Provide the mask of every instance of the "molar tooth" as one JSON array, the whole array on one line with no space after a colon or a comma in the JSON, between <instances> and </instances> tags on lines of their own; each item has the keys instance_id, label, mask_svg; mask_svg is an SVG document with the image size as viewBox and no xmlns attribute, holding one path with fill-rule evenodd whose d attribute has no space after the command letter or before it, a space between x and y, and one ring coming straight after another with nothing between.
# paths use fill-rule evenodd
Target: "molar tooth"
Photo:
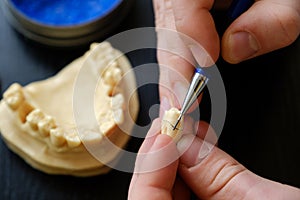
<instances>
[{"instance_id":1,"label":"molar tooth","mask_svg":"<svg viewBox=\"0 0 300 200\"><path fill-rule=\"evenodd\" d=\"M72 148L79 146L81 143L81 141L78 135L74 134L69 134L65 135L66 140L69 147Z\"/></svg>"},{"instance_id":2,"label":"molar tooth","mask_svg":"<svg viewBox=\"0 0 300 200\"><path fill-rule=\"evenodd\" d=\"M45 116L43 119L38 122L38 128L41 135L45 137L49 135L51 129L57 128L56 127L56 125L54 119L50 116Z\"/></svg>"},{"instance_id":3,"label":"molar tooth","mask_svg":"<svg viewBox=\"0 0 300 200\"><path fill-rule=\"evenodd\" d=\"M112 70L106 70L104 73L103 79L105 83L109 85L113 85L113 75L111 71Z\"/></svg>"},{"instance_id":4,"label":"molar tooth","mask_svg":"<svg viewBox=\"0 0 300 200\"><path fill-rule=\"evenodd\" d=\"M180 114L180 111L176 108L172 108L169 110L165 111L163 118L163 120L161 126L161 132L162 134L166 134L172 137L175 142L176 142L180 139L182 132L182 126L183 118L181 118L180 122L179 122L177 127L174 131L173 129L176 122Z\"/></svg>"},{"instance_id":5,"label":"molar tooth","mask_svg":"<svg viewBox=\"0 0 300 200\"><path fill-rule=\"evenodd\" d=\"M31 113L34 109L34 107L32 105L25 101L23 101L19 107L17 111L18 112L18 116L21 122L24 123L26 122L26 118L30 112Z\"/></svg>"},{"instance_id":6,"label":"molar tooth","mask_svg":"<svg viewBox=\"0 0 300 200\"><path fill-rule=\"evenodd\" d=\"M85 142L90 142L88 143L95 142L100 142L102 138L102 134L99 134L101 133L95 131L89 130L90 131L85 131L85 132L82 139Z\"/></svg>"},{"instance_id":7,"label":"molar tooth","mask_svg":"<svg viewBox=\"0 0 300 200\"><path fill-rule=\"evenodd\" d=\"M54 128L56 129L51 129L50 132L50 139L51 143L58 147L63 145L65 143L65 139L63 131L61 128Z\"/></svg>"},{"instance_id":8,"label":"molar tooth","mask_svg":"<svg viewBox=\"0 0 300 200\"><path fill-rule=\"evenodd\" d=\"M90 46L91 51L92 50L98 47L100 45L97 43L92 43Z\"/></svg>"},{"instance_id":9,"label":"molar tooth","mask_svg":"<svg viewBox=\"0 0 300 200\"><path fill-rule=\"evenodd\" d=\"M39 109L36 109L34 110L27 115L26 120L30 126L33 130L38 130L38 125L37 125L45 116L43 112Z\"/></svg>"},{"instance_id":10,"label":"molar tooth","mask_svg":"<svg viewBox=\"0 0 300 200\"><path fill-rule=\"evenodd\" d=\"M21 104L24 100L25 98L22 90L22 86L17 83L14 83L9 87L3 95L5 101L11 109L16 110Z\"/></svg>"},{"instance_id":11,"label":"molar tooth","mask_svg":"<svg viewBox=\"0 0 300 200\"><path fill-rule=\"evenodd\" d=\"M114 68L113 71L113 77L116 85L119 81L120 83L120 81L122 78L122 73L121 69L117 68Z\"/></svg>"},{"instance_id":12,"label":"molar tooth","mask_svg":"<svg viewBox=\"0 0 300 200\"><path fill-rule=\"evenodd\" d=\"M115 123L119 125L123 123L124 119L124 117L123 110L121 109L116 109L118 110L114 110L114 114L113 115Z\"/></svg>"},{"instance_id":13,"label":"molar tooth","mask_svg":"<svg viewBox=\"0 0 300 200\"><path fill-rule=\"evenodd\" d=\"M116 67L114 68L108 68L104 73L102 78L104 79L104 83L109 84L107 85L116 86L114 85L118 84L122 77L122 73L120 69Z\"/></svg>"},{"instance_id":14,"label":"molar tooth","mask_svg":"<svg viewBox=\"0 0 300 200\"><path fill-rule=\"evenodd\" d=\"M100 43L99 45L101 48L101 50L105 50L113 48L112 47L110 43L105 41L105 42Z\"/></svg>"},{"instance_id":15,"label":"molar tooth","mask_svg":"<svg viewBox=\"0 0 300 200\"><path fill-rule=\"evenodd\" d=\"M124 101L124 96L120 93L112 97L111 102L111 106L113 110L120 109L118 108L123 108L124 103L125 99Z\"/></svg>"},{"instance_id":16,"label":"molar tooth","mask_svg":"<svg viewBox=\"0 0 300 200\"><path fill-rule=\"evenodd\" d=\"M109 130L115 126L114 120L108 120L110 121L106 121L100 124L100 129L101 133L105 133L109 132Z\"/></svg>"}]
</instances>

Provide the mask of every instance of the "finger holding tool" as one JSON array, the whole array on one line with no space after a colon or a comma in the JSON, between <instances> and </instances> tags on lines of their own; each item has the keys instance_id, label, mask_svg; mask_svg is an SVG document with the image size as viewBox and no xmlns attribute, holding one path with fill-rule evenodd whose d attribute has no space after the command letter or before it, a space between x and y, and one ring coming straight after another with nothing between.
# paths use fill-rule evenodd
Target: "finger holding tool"
<instances>
[{"instance_id":1,"label":"finger holding tool","mask_svg":"<svg viewBox=\"0 0 300 200\"><path fill-rule=\"evenodd\" d=\"M199 66L195 69L195 72L193 76L188 90L179 116L173 128L174 131L177 127L182 117L189 109L202 92L209 80L209 78L205 74L203 69ZM229 22L231 22L239 16L249 8L254 2L254 0L233 0L233 1L230 7L227 15Z\"/></svg>"}]
</instances>

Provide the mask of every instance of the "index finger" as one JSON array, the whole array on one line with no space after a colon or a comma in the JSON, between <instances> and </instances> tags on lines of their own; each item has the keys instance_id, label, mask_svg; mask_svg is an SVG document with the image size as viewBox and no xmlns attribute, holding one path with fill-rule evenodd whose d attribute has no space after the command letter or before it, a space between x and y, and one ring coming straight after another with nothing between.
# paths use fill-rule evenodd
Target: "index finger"
<instances>
[{"instance_id":1,"label":"index finger","mask_svg":"<svg viewBox=\"0 0 300 200\"><path fill-rule=\"evenodd\" d=\"M130 184L129 193L129 199L140 199L147 198L148 200L153 199L171 199L171 191L174 184L177 172L178 160L176 160L168 165L162 168L155 170L147 172L147 169L144 173L142 168L148 168L148 166L157 165L162 162L160 160L169 157L170 152L177 152L176 146L173 140L170 136L166 135L158 134L152 146L149 151L149 155L148 159L147 156L143 159L137 159L136 164L137 172L134 173L132 180ZM167 151L160 150L167 146L171 149ZM151 153L159 151L159 155L152 156Z\"/></svg>"},{"instance_id":2,"label":"index finger","mask_svg":"<svg viewBox=\"0 0 300 200\"><path fill-rule=\"evenodd\" d=\"M172 0L173 10L174 15L175 19L175 23L177 31L186 35L190 37L194 40L198 42L207 52L209 54L213 61L216 61L219 55L220 50L220 46L219 37L215 27L214 21L209 11L213 5L213 0L177 0ZM202 49L196 45L187 43L188 48L192 51L193 55L199 64L203 63L203 53L205 56L206 52L202 53Z\"/></svg>"}]
</instances>

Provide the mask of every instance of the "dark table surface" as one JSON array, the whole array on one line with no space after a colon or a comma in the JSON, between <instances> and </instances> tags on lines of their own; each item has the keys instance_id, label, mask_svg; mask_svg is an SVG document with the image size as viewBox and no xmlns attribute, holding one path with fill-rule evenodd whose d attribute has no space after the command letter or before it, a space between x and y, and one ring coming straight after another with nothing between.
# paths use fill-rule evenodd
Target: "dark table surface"
<instances>
[{"instance_id":1,"label":"dark table surface","mask_svg":"<svg viewBox=\"0 0 300 200\"><path fill-rule=\"evenodd\" d=\"M234 157L252 171L264 177L277 181L295 186L300 187L300 102L300 39L288 47L237 65L230 65L219 58L217 65L223 78L227 95L227 114L224 128L219 141L219 146ZM32 168L7 148L4 142L0 139L0 199L126 199L128 188L132 174L115 170L105 175L86 178L80 178L65 176L47 175ZM0 72L1 94L12 82L18 82L24 85L30 82L43 79L53 75L71 61L85 52L88 47L83 47L70 50L55 50L38 45L26 39L14 31L4 19L2 11L0 10ZM136 0L130 13L115 33L132 28L150 26L154 25L152 5L151 0ZM147 111L151 106L158 103L157 85L153 84L139 88L139 95L141 106L138 122L141 125L147 125L151 121ZM154 49L141 50L127 55L134 66L156 62L156 53ZM137 151L142 140L133 137L126 148L130 151ZM137 81L141 81L142 77L137 77Z\"/></svg>"}]
</instances>

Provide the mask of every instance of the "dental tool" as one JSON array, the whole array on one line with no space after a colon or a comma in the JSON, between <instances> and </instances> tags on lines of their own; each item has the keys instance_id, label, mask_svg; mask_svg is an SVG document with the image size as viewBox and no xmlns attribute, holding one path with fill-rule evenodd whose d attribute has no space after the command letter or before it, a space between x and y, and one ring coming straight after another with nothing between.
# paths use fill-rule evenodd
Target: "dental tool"
<instances>
[{"instance_id":1,"label":"dental tool","mask_svg":"<svg viewBox=\"0 0 300 200\"><path fill-rule=\"evenodd\" d=\"M184 101L183 104L180 114L173 128L174 131L177 127L183 115L185 114L195 101L203 90L209 80L205 74L204 76L204 71L199 67L196 68L196 69L189 88ZM233 0L231 3L229 10L227 14L228 20L226 20L230 23L237 18L251 6L254 2L254 0Z\"/></svg>"},{"instance_id":2,"label":"dental tool","mask_svg":"<svg viewBox=\"0 0 300 200\"><path fill-rule=\"evenodd\" d=\"M180 114L173 128L173 130L175 130L183 115L185 114L195 101L203 90L207 83L209 79L205 74L204 76L204 71L199 67L195 69L195 72L190 85L188 91L184 100L182 108L180 112Z\"/></svg>"}]
</instances>

